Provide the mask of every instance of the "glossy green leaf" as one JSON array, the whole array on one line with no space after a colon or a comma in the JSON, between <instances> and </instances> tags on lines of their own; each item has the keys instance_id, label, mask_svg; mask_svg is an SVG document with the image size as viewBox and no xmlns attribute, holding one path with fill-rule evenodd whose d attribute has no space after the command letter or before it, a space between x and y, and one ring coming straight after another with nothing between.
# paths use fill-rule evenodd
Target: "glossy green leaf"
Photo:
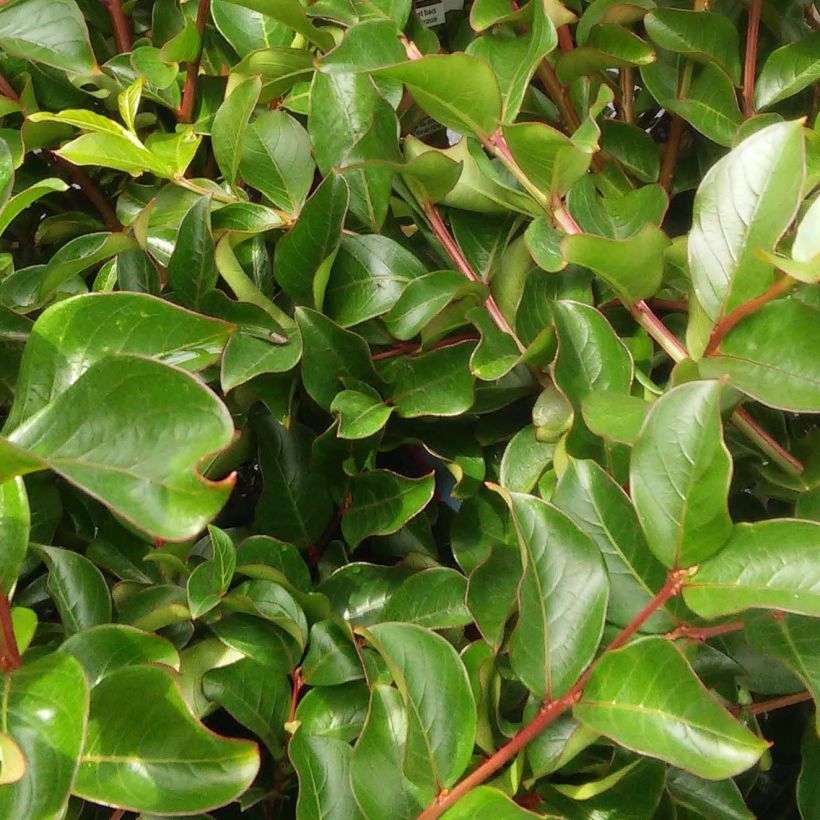
<instances>
[{"instance_id":1,"label":"glossy green leaf","mask_svg":"<svg viewBox=\"0 0 820 820\"><path fill-rule=\"evenodd\" d=\"M472 753L476 724L475 704L465 669L455 650L448 642L434 633L413 624L385 623L368 629L364 634L385 660L404 699L408 722L407 746L404 761L404 772L412 782L427 783L431 773L444 788L453 785L464 771Z\"/></svg>"},{"instance_id":2,"label":"glossy green leaf","mask_svg":"<svg viewBox=\"0 0 820 820\"><path fill-rule=\"evenodd\" d=\"M341 379L367 379L373 372L369 349L362 337L341 327L322 314L306 308L298 308L296 317L303 344L303 376L306 390L320 406L329 409L334 398L343 388Z\"/></svg>"},{"instance_id":3,"label":"glossy green leaf","mask_svg":"<svg viewBox=\"0 0 820 820\"><path fill-rule=\"evenodd\" d=\"M729 376L730 384L767 405L797 412L820 412L820 377L816 358L811 355L820 327L817 320L820 312L816 307L794 300L783 300L770 303L746 318L733 328L721 341L716 355L705 358L699 363L700 372L707 377Z\"/></svg>"},{"instance_id":4,"label":"glossy green leaf","mask_svg":"<svg viewBox=\"0 0 820 820\"><path fill-rule=\"evenodd\" d=\"M605 569L597 547L591 539L557 508L532 496L510 493L508 498L521 549L524 574L518 592L519 619L511 637L511 663L518 676L538 698L557 699L566 693L595 654L602 634L609 590Z\"/></svg>"},{"instance_id":5,"label":"glossy green leaf","mask_svg":"<svg viewBox=\"0 0 820 820\"><path fill-rule=\"evenodd\" d=\"M682 117L701 133L718 144L728 147L733 145L739 128L743 120L732 81L723 69L713 63L709 63L700 70L687 90L685 96L674 103L670 103L670 109Z\"/></svg>"},{"instance_id":6,"label":"glossy green leaf","mask_svg":"<svg viewBox=\"0 0 820 820\"><path fill-rule=\"evenodd\" d=\"M578 403L594 390L610 390L626 393L631 383L633 366L630 355L602 314L590 306L568 301L553 302L552 309L559 340L559 352L553 367L553 375L558 386L573 402Z\"/></svg>"},{"instance_id":7,"label":"glossy green leaf","mask_svg":"<svg viewBox=\"0 0 820 820\"><path fill-rule=\"evenodd\" d=\"M223 805L233 800L248 787L260 766L257 747L248 741L227 739L211 733L191 714L170 674L159 667L134 666L121 669L105 678L92 692L89 722L82 758L73 791L83 798L139 812L157 813L200 812ZM141 692L138 700L132 696L134 691Z\"/></svg>"},{"instance_id":8,"label":"glossy green leaf","mask_svg":"<svg viewBox=\"0 0 820 820\"><path fill-rule=\"evenodd\" d=\"M472 622L472 617L466 606L467 579L460 573L455 570L443 567L434 567L408 577L393 594L387 604L384 614L384 620L417 624L432 629L437 629L465 625Z\"/></svg>"},{"instance_id":9,"label":"glossy green leaf","mask_svg":"<svg viewBox=\"0 0 820 820\"><path fill-rule=\"evenodd\" d=\"M338 569L321 584L319 591L328 597L332 609L352 625L368 625L382 621L383 611L388 599L410 572L402 566L387 567L364 563L352 562Z\"/></svg>"},{"instance_id":10,"label":"glossy green leaf","mask_svg":"<svg viewBox=\"0 0 820 820\"><path fill-rule=\"evenodd\" d=\"M313 689L302 698L296 711L296 719L305 735L334 738L347 742L351 741L360 733L366 718L369 696L367 685L362 680L333 687L318 687Z\"/></svg>"},{"instance_id":11,"label":"glossy green leaf","mask_svg":"<svg viewBox=\"0 0 820 820\"><path fill-rule=\"evenodd\" d=\"M393 411L392 407L385 405L376 391L372 388L362 383L357 383L357 389L346 389L336 395L331 404L330 410L339 416L339 437L349 439L361 439L374 435L383 429Z\"/></svg>"},{"instance_id":12,"label":"glossy green leaf","mask_svg":"<svg viewBox=\"0 0 820 820\"><path fill-rule=\"evenodd\" d=\"M169 539L183 539L195 533L220 509L230 491L231 479L216 485L204 480L194 469L203 457L228 445L232 435L232 422L226 409L206 387L182 371L153 361L132 356L102 358L41 411L10 433L4 445L4 453L14 452L14 461L8 464L4 480L16 474L49 467L100 500L143 529ZM185 408L185 428L155 425L156 413L162 408ZM137 390L144 400L138 405L131 399ZM86 407L94 407L93 416L86 412ZM127 439L121 437L123 429L129 432Z\"/></svg>"},{"instance_id":13,"label":"glossy green leaf","mask_svg":"<svg viewBox=\"0 0 820 820\"><path fill-rule=\"evenodd\" d=\"M431 116L444 125L463 134L470 134L480 137L488 137L496 131L502 117L502 101L497 78L488 62L479 57L459 53L446 55L431 55L376 71L375 75L401 81L406 85L419 105Z\"/></svg>"},{"instance_id":14,"label":"glossy green leaf","mask_svg":"<svg viewBox=\"0 0 820 820\"><path fill-rule=\"evenodd\" d=\"M574 715L587 725L632 750L667 761L700 777L717 780L733 776L753 766L767 748L767 744L730 716L702 685L683 656L671 643L662 638L645 638L619 650L606 654L596 666L585 688L581 699L573 708Z\"/></svg>"},{"instance_id":15,"label":"glossy green leaf","mask_svg":"<svg viewBox=\"0 0 820 820\"><path fill-rule=\"evenodd\" d=\"M302 675L305 682L312 686L334 686L364 677L364 672L349 627L344 622L331 619L312 624L308 650L302 663Z\"/></svg>"},{"instance_id":16,"label":"glossy green leaf","mask_svg":"<svg viewBox=\"0 0 820 820\"><path fill-rule=\"evenodd\" d=\"M260 102L265 103L282 96L298 82L308 80L314 71L313 56L308 50L281 45L273 45L269 47L251 51L232 69L237 78L259 76L262 82Z\"/></svg>"},{"instance_id":17,"label":"glossy green leaf","mask_svg":"<svg viewBox=\"0 0 820 820\"><path fill-rule=\"evenodd\" d=\"M473 342L455 344L413 357L396 357L379 363L378 373L388 385L382 395L396 406L398 415L405 418L413 418L426 415L439 416L453 416L461 414L474 403L474 382L467 366L474 348Z\"/></svg>"},{"instance_id":18,"label":"glossy green leaf","mask_svg":"<svg viewBox=\"0 0 820 820\"><path fill-rule=\"evenodd\" d=\"M644 19L647 32L654 42L664 49L681 54L698 62L715 62L729 74L735 84L740 82L739 40L738 31L728 18L715 12L698 10L693 11L668 8L651 11Z\"/></svg>"},{"instance_id":19,"label":"glossy green leaf","mask_svg":"<svg viewBox=\"0 0 820 820\"><path fill-rule=\"evenodd\" d=\"M122 171L136 177L147 171L162 177L172 176L172 171L156 156L137 140L117 133L99 132L84 134L61 147L57 154L75 165L101 166Z\"/></svg>"},{"instance_id":20,"label":"glossy green leaf","mask_svg":"<svg viewBox=\"0 0 820 820\"><path fill-rule=\"evenodd\" d=\"M817 52L820 47L820 34L814 31L801 39L774 50L768 56L757 78L755 88L755 107L759 109L771 106L799 92L820 79L820 57Z\"/></svg>"},{"instance_id":21,"label":"glossy green leaf","mask_svg":"<svg viewBox=\"0 0 820 820\"><path fill-rule=\"evenodd\" d=\"M720 415L720 383L715 381L695 381L676 387L656 402L649 413L633 449L630 471L630 488L637 512L652 552L666 567L685 567L697 564L717 552L731 535L732 523L728 513L727 498L732 468L730 453L723 442Z\"/></svg>"},{"instance_id":22,"label":"glossy green leaf","mask_svg":"<svg viewBox=\"0 0 820 820\"><path fill-rule=\"evenodd\" d=\"M662 565L654 557L648 547L635 511L623 489L594 461L570 459L552 497L552 502L563 511L595 542L604 558L610 583L610 592L607 614L608 620L622 627L628 625L663 585L666 574ZM646 622L645 629L649 631L671 629L672 622L668 613L661 609Z\"/></svg>"},{"instance_id":23,"label":"glossy green leaf","mask_svg":"<svg viewBox=\"0 0 820 820\"><path fill-rule=\"evenodd\" d=\"M553 441L545 441L538 438L538 429L531 424L519 430L512 438L505 449L501 461L499 472L499 483L505 488L514 492L528 493L532 492L545 470L551 465L555 448Z\"/></svg>"},{"instance_id":24,"label":"glossy green leaf","mask_svg":"<svg viewBox=\"0 0 820 820\"><path fill-rule=\"evenodd\" d=\"M526 820L544 816L527 810L512 800L509 796L499 789L485 785L480 785L468 793L442 816L448 820Z\"/></svg>"},{"instance_id":25,"label":"glossy green leaf","mask_svg":"<svg viewBox=\"0 0 820 820\"><path fill-rule=\"evenodd\" d=\"M817 812L820 807L820 789L815 774L817 765L820 761L820 741L814 732L809 730L804 733L803 742L801 748L803 764L797 783L797 803L803 820L810 820Z\"/></svg>"},{"instance_id":26,"label":"glossy green leaf","mask_svg":"<svg viewBox=\"0 0 820 820\"><path fill-rule=\"evenodd\" d=\"M304 207L297 223L276 245L275 258L275 276L277 281L294 302L312 307L321 306L331 267L340 243L342 229L349 199L348 188L343 178L332 173L319 186Z\"/></svg>"},{"instance_id":27,"label":"glossy green leaf","mask_svg":"<svg viewBox=\"0 0 820 820\"><path fill-rule=\"evenodd\" d=\"M283 111L271 111L251 121L244 135L239 172L246 183L263 193L276 207L295 213L299 211L304 203L310 189L315 169L308 134L296 120Z\"/></svg>"},{"instance_id":28,"label":"glossy green leaf","mask_svg":"<svg viewBox=\"0 0 820 820\"><path fill-rule=\"evenodd\" d=\"M164 638L123 624L103 624L75 633L59 647L59 652L69 654L78 660L90 685L94 687L107 676L124 667L145 664L161 664L178 670L180 665L179 654L174 646Z\"/></svg>"},{"instance_id":29,"label":"glossy green leaf","mask_svg":"<svg viewBox=\"0 0 820 820\"><path fill-rule=\"evenodd\" d=\"M302 354L301 337L295 332L290 338L280 341L280 337L268 340L237 331L231 337L226 345L222 359L221 376L221 383L224 390L229 391L262 374L271 373L282 373L292 370L298 363Z\"/></svg>"},{"instance_id":30,"label":"glossy green leaf","mask_svg":"<svg viewBox=\"0 0 820 820\"><path fill-rule=\"evenodd\" d=\"M470 360L470 370L476 377L485 381L494 381L504 376L517 364L521 357L521 352L512 335L498 328L488 311L482 307L476 307L467 312L467 317L478 329L481 337L479 343L475 348Z\"/></svg>"},{"instance_id":31,"label":"glossy green leaf","mask_svg":"<svg viewBox=\"0 0 820 820\"><path fill-rule=\"evenodd\" d=\"M237 550L237 563L236 572L249 577L271 580L281 584L292 591L307 592L311 585L310 576L307 566L294 546L278 540L269 536L257 535L248 538L241 542Z\"/></svg>"},{"instance_id":32,"label":"glossy green leaf","mask_svg":"<svg viewBox=\"0 0 820 820\"><path fill-rule=\"evenodd\" d=\"M168 364L192 370L199 370L217 361L232 327L226 323L190 312L165 301L142 294L124 293L98 293L61 301L45 310L36 322L23 359L14 403L5 427L7 431L16 428L67 389L94 364L106 357L124 354L155 358Z\"/></svg>"},{"instance_id":33,"label":"glossy green leaf","mask_svg":"<svg viewBox=\"0 0 820 820\"><path fill-rule=\"evenodd\" d=\"M820 533L820 523L791 519L774 519L753 524L738 524L730 539L719 553L700 565L697 572L688 580L684 592L684 599L689 607L704 618L713 618L751 608L774 608L817 617L820 613L820 598L817 568L814 558Z\"/></svg>"},{"instance_id":34,"label":"glossy green leaf","mask_svg":"<svg viewBox=\"0 0 820 820\"><path fill-rule=\"evenodd\" d=\"M606 23L596 26L592 29L586 43L582 46L561 54L556 65L556 72L562 83L568 83L584 75L593 73L607 68L645 65L654 61L654 52L646 42L630 31L618 25Z\"/></svg>"},{"instance_id":35,"label":"glossy green leaf","mask_svg":"<svg viewBox=\"0 0 820 820\"><path fill-rule=\"evenodd\" d=\"M3 234L13 219L35 201L49 193L65 191L69 187L62 180L55 178L47 178L36 182L31 186L8 199L0 212L0 235Z\"/></svg>"},{"instance_id":36,"label":"glossy green leaf","mask_svg":"<svg viewBox=\"0 0 820 820\"><path fill-rule=\"evenodd\" d=\"M564 257L569 261L586 267L598 274L618 295L628 305L655 294L660 286L663 273L663 252L671 242L661 230L648 223L642 230L630 239L616 240L591 235L579 234L565 237L561 242Z\"/></svg>"},{"instance_id":37,"label":"glossy green leaf","mask_svg":"<svg viewBox=\"0 0 820 820\"><path fill-rule=\"evenodd\" d=\"M289 714L291 691L285 674L275 674L268 668L249 658L244 658L231 664L210 670L203 676L203 689L206 697L220 704L235 719L261 739L275 757L280 756L285 734L284 726Z\"/></svg>"},{"instance_id":38,"label":"glossy green leaf","mask_svg":"<svg viewBox=\"0 0 820 820\"><path fill-rule=\"evenodd\" d=\"M636 441L651 404L637 397L618 393L610 390L590 392L582 401L582 414L587 427L595 434L611 440L630 445Z\"/></svg>"},{"instance_id":39,"label":"glossy green leaf","mask_svg":"<svg viewBox=\"0 0 820 820\"><path fill-rule=\"evenodd\" d=\"M17 0L5 4L0 11L0 47L7 53L70 72L84 75L97 69L82 11L73 0Z\"/></svg>"},{"instance_id":40,"label":"glossy green leaf","mask_svg":"<svg viewBox=\"0 0 820 820\"><path fill-rule=\"evenodd\" d=\"M214 289L219 277L215 262L215 248L210 226L210 211L211 201L209 197L200 197L187 212L180 223L175 246L167 267L168 283L183 304L197 309L201 306L204 295Z\"/></svg>"},{"instance_id":41,"label":"glossy green leaf","mask_svg":"<svg viewBox=\"0 0 820 820\"><path fill-rule=\"evenodd\" d=\"M57 548L38 545L37 550L43 558L48 568L48 589L59 612L67 637L98 625L109 623L112 618L111 598L103 575L89 560L79 553Z\"/></svg>"},{"instance_id":42,"label":"glossy green leaf","mask_svg":"<svg viewBox=\"0 0 820 820\"><path fill-rule=\"evenodd\" d=\"M693 227L688 239L688 258L695 294L705 313L713 322L745 301L762 293L772 283L772 268L757 255L758 250L771 250L794 217L801 192L803 175L803 141L800 124L796 122L783 122L768 126L749 137L712 167L703 178L695 198Z\"/></svg>"},{"instance_id":43,"label":"glossy green leaf","mask_svg":"<svg viewBox=\"0 0 820 820\"><path fill-rule=\"evenodd\" d=\"M342 42L324 56L319 63L320 70L331 73L353 73L370 70L402 62L406 56L405 50L398 39L398 30L393 20L383 19L367 20L352 26L346 31Z\"/></svg>"},{"instance_id":44,"label":"glossy green leaf","mask_svg":"<svg viewBox=\"0 0 820 820\"><path fill-rule=\"evenodd\" d=\"M268 15L288 26L321 48L332 48L333 40L329 32L323 31L314 26L308 18L302 5L296 0L228 0L228 2Z\"/></svg>"},{"instance_id":45,"label":"glossy green leaf","mask_svg":"<svg viewBox=\"0 0 820 820\"><path fill-rule=\"evenodd\" d=\"M666 785L675 804L691 810L701 817L719 817L728 820L753 820L754 816L745 805L743 796L735 782L730 779L716 781L704 780L682 769L671 769L667 772Z\"/></svg>"},{"instance_id":46,"label":"glossy green leaf","mask_svg":"<svg viewBox=\"0 0 820 820\"><path fill-rule=\"evenodd\" d=\"M435 483L432 475L417 479L408 478L386 470L371 470L356 476L351 483L351 501L342 518L342 532L349 545L354 548L371 535L385 535L395 532L411 518L422 510L432 498Z\"/></svg>"},{"instance_id":47,"label":"glossy green leaf","mask_svg":"<svg viewBox=\"0 0 820 820\"><path fill-rule=\"evenodd\" d=\"M64 815L83 746L88 715L88 686L80 664L73 658L61 653L50 653L25 666L6 679L6 692L2 706L3 729L18 746L26 761L26 770L21 780L0 787L0 814L10 820L26 820L33 817L56 820Z\"/></svg>"},{"instance_id":48,"label":"glossy green leaf","mask_svg":"<svg viewBox=\"0 0 820 820\"><path fill-rule=\"evenodd\" d=\"M515 610L517 593L522 574L520 553L513 547L506 544L497 543L492 546L488 557L472 571L469 578L466 596L466 604L484 638L497 650L503 640L506 623Z\"/></svg>"},{"instance_id":49,"label":"glossy green leaf","mask_svg":"<svg viewBox=\"0 0 820 820\"><path fill-rule=\"evenodd\" d=\"M646 132L634 125L616 120L605 120L601 125L601 148L611 154L639 179L645 182L657 182L660 169L660 154L659 147Z\"/></svg>"},{"instance_id":50,"label":"glossy green leaf","mask_svg":"<svg viewBox=\"0 0 820 820\"><path fill-rule=\"evenodd\" d=\"M0 485L0 537L3 547L0 557L0 582L3 592L7 595L17 582L17 578L24 560L30 537L31 515L27 493L22 478L11 478Z\"/></svg>"},{"instance_id":51,"label":"glossy green leaf","mask_svg":"<svg viewBox=\"0 0 820 820\"><path fill-rule=\"evenodd\" d=\"M227 182L231 185L235 184L240 165L248 122L261 93L261 80L257 77L252 77L239 84L225 100L214 117L212 128L212 146L216 160Z\"/></svg>"}]
</instances>

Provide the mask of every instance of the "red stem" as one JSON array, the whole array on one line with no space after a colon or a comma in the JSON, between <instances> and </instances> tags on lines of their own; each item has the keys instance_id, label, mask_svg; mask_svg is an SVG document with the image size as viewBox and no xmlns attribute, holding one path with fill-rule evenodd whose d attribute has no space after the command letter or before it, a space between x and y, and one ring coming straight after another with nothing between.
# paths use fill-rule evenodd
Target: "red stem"
<instances>
[{"instance_id":1,"label":"red stem","mask_svg":"<svg viewBox=\"0 0 820 820\"><path fill-rule=\"evenodd\" d=\"M562 698L544 703L535 718L525 726L508 742L477 768L450 790L441 791L433 802L418 816L417 820L434 820L442 815L467 793L485 781L512 759L558 717L580 699L583 688L600 658L624 645L656 611L679 592L691 570L683 569L671 571L665 584L647 605L587 669L569 691Z\"/></svg>"},{"instance_id":2,"label":"red stem","mask_svg":"<svg viewBox=\"0 0 820 820\"><path fill-rule=\"evenodd\" d=\"M755 442L762 451L773 459L786 472L800 475L805 469L804 464L782 447L751 417L745 409L738 407L733 413L731 418L736 427L750 439Z\"/></svg>"},{"instance_id":3,"label":"red stem","mask_svg":"<svg viewBox=\"0 0 820 820\"><path fill-rule=\"evenodd\" d=\"M404 355L408 355L424 351L423 345L406 342L397 342L393 347L380 351L371 355L371 361L378 361ZM478 334L474 333L464 333L442 339L429 346L426 350L433 350L448 347L466 341L474 341L480 338Z\"/></svg>"},{"instance_id":4,"label":"red stem","mask_svg":"<svg viewBox=\"0 0 820 820\"><path fill-rule=\"evenodd\" d=\"M0 591L0 629L2 633L2 651L0 655L0 667L3 671L8 672L20 668L22 664L13 628L9 599L4 591Z\"/></svg>"},{"instance_id":5,"label":"red stem","mask_svg":"<svg viewBox=\"0 0 820 820\"><path fill-rule=\"evenodd\" d=\"M123 9L121 0L100 0L108 9L112 25L115 42L117 47L118 53L128 52L132 50L133 44L131 28L129 21Z\"/></svg>"},{"instance_id":6,"label":"red stem","mask_svg":"<svg viewBox=\"0 0 820 820\"><path fill-rule=\"evenodd\" d=\"M787 274L777 281L764 293L739 305L716 324L712 331L709 342L705 351L705 355L712 355L716 353L720 343L730 330L743 319L760 309L764 305L786 293L798 282Z\"/></svg>"},{"instance_id":7,"label":"red stem","mask_svg":"<svg viewBox=\"0 0 820 820\"><path fill-rule=\"evenodd\" d=\"M743 92L744 116L751 117L755 115L754 100L755 74L759 31L762 4L762 0L751 0L749 8L745 56L744 65Z\"/></svg>"},{"instance_id":8,"label":"red stem","mask_svg":"<svg viewBox=\"0 0 820 820\"><path fill-rule=\"evenodd\" d=\"M559 49L563 52L571 51L574 47L572 33L568 25L563 25L557 29Z\"/></svg>"},{"instance_id":9,"label":"red stem","mask_svg":"<svg viewBox=\"0 0 820 820\"><path fill-rule=\"evenodd\" d=\"M706 640L710 638L742 630L745 627L743 621L737 620L709 627L697 627L686 624L681 625L671 632L667 633L666 638L673 641L682 638L699 641Z\"/></svg>"},{"instance_id":10,"label":"red stem","mask_svg":"<svg viewBox=\"0 0 820 820\"><path fill-rule=\"evenodd\" d=\"M303 686L303 681L301 667L297 667L292 674L292 695L288 721L292 722L295 718L296 711Z\"/></svg>"},{"instance_id":11,"label":"red stem","mask_svg":"<svg viewBox=\"0 0 820 820\"><path fill-rule=\"evenodd\" d=\"M751 714L755 715L765 713L807 701L812 699L812 694L807 691L802 692L769 700L738 707L732 710L733 712Z\"/></svg>"},{"instance_id":12,"label":"red stem","mask_svg":"<svg viewBox=\"0 0 820 820\"><path fill-rule=\"evenodd\" d=\"M204 33L210 9L210 0L199 0L196 18L196 26L199 33L201 42L200 51L196 58L188 62L186 66L186 74L181 103L177 113L179 121L185 123L191 122L193 114L196 96L197 80L199 70L202 48L204 48Z\"/></svg>"},{"instance_id":13,"label":"red stem","mask_svg":"<svg viewBox=\"0 0 820 820\"><path fill-rule=\"evenodd\" d=\"M486 285L474 270L447 227L439 212L428 199L422 203L425 214L430 222L431 230L461 272L471 281ZM517 336L499 308L492 295L488 293L484 303L491 317L499 329L512 337L521 353L525 352L526 348Z\"/></svg>"}]
</instances>

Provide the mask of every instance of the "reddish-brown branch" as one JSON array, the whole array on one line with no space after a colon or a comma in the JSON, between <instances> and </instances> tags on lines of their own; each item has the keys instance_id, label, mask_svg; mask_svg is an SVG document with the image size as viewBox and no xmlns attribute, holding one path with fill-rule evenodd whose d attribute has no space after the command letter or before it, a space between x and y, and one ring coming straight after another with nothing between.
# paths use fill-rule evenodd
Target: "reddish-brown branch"
<instances>
[{"instance_id":1,"label":"reddish-brown branch","mask_svg":"<svg viewBox=\"0 0 820 820\"><path fill-rule=\"evenodd\" d=\"M651 308L655 310L670 312L688 313L689 307L688 303L683 300L673 300L651 297L643 301ZM622 303L620 299L614 298L602 304L598 309L605 310L617 307L622 307Z\"/></svg>"},{"instance_id":2,"label":"reddish-brown branch","mask_svg":"<svg viewBox=\"0 0 820 820\"><path fill-rule=\"evenodd\" d=\"M197 81L200 64L201 53L204 46L204 33L210 9L210 0L199 0L196 18L196 26L200 36L200 51L196 58L188 62L186 66L186 74L181 103L177 113L179 121L185 123L192 121L197 89Z\"/></svg>"},{"instance_id":3,"label":"reddish-brown branch","mask_svg":"<svg viewBox=\"0 0 820 820\"><path fill-rule=\"evenodd\" d=\"M406 342L398 342L390 348L378 352L371 355L371 360L375 362L399 356L412 354L422 352L424 349L423 345ZM478 333L464 333L442 339L429 346L426 350L433 350L448 347L466 341L474 341L479 339Z\"/></svg>"},{"instance_id":4,"label":"reddish-brown branch","mask_svg":"<svg viewBox=\"0 0 820 820\"><path fill-rule=\"evenodd\" d=\"M108 10L112 25L115 42L119 53L128 52L132 50L133 42L131 28L129 21L123 9L121 0L101 0Z\"/></svg>"},{"instance_id":5,"label":"reddish-brown branch","mask_svg":"<svg viewBox=\"0 0 820 820\"><path fill-rule=\"evenodd\" d=\"M802 692L752 704L740 706L732 710L736 714L740 713L751 714L755 715L765 713L807 701L812 700L812 694L807 691Z\"/></svg>"},{"instance_id":6,"label":"reddish-brown branch","mask_svg":"<svg viewBox=\"0 0 820 820\"><path fill-rule=\"evenodd\" d=\"M0 94L15 102L19 102L19 95L9 82L4 76L0 75Z\"/></svg>"},{"instance_id":7,"label":"reddish-brown branch","mask_svg":"<svg viewBox=\"0 0 820 820\"><path fill-rule=\"evenodd\" d=\"M544 59L539 63L536 73L548 95L556 106L565 125L568 130L575 130L580 124L580 119L565 88L559 81L554 69L548 60Z\"/></svg>"},{"instance_id":8,"label":"reddish-brown branch","mask_svg":"<svg viewBox=\"0 0 820 820\"><path fill-rule=\"evenodd\" d=\"M422 204L433 233L456 265L459 271L471 281L486 285L474 270L452 235L437 209L431 202L425 200ZM525 352L526 348L517 336L498 306L488 288L488 295L483 303L496 326L503 332L511 336L520 352Z\"/></svg>"},{"instance_id":9,"label":"reddish-brown branch","mask_svg":"<svg viewBox=\"0 0 820 820\"><path fill-rule=\"evenodd\" d=\"M574 47L572 33L568 25L564 25L557 28L558 39L558 43L560 51L565 52L571 51Z\"/></svg>"},{"instance_id":10,"label":"reddish-brown branch","mask_svg":"<svg viewBox=\"0 0 820 820\"><path fill-rule=\"evenodd\" d=\"M303 681L301 667L297 667L292 674L291 678L292 682L292 694L289 715L289 722L294 721L299 700L304 683Z\"/></svg>"},{"instance_id":11,"label":"reddish-brown branch","mask_svg":"<svg viewBox=\"0 0 820 820\"><path fill-rule=\"evenodd\" d=\"M666 634L666 638L672 641L683 638L699 641L742 630L745 627L743 621L738 620L707 627L697 627L686 624L681 625L674 630Z\"/></svg>"},{"instance_id":12,"label":"reddish-brown branch","mask_svg":"<svg viewBox=\"0 0 820 820\"><path fill-rule=\"evenodd\" d=\"M767 433L748 413L745 409L738 407L733 413L731 419L735 426L751 440L767 455L784 470L788 473L799 475L805 470L804 464L786 450Z\"/></svg>"},{"instance_id":13,"label":"reddish-brown branch","mask_svg":"<svg viewBox=\"0 0 820 820\"><path fill-rule=\"evenodd\" d=\"M744 62L743 95L744 115L749 118L755 114L754 99L755 75L760 21L761 16L762 0L751 0L749 7L745 56Z\"/></svg>"},{"instance_id":14,"label":"reddish-brown branch","mask_svg":"<svg viewBox=\"0 0 820 820\"><path fill-rule=\"evenodd\" d=\"M9 672L19 668L22 664L13 628L9 599L5 592L0 589L0 633L2 637L2 650L0 654L0 667L4 672Z\"/></svg>"},{"instance_id":15,"label":"reddish-brown branch","mask_svg":"<svg viewBox=\"0 0 820 820\"><path fill-rule=\"evenodd\" d=\"M122 225L117 217L114 209L107 198L95 183L80 167L73 164L53 152L48 152L43 155L49 164L68 175L98 212L109 230L114 231L122 230Z\"/></svg>"},{"instance_id":16,"label":"reddish-brown branch","mask_svg":"<svg viewBox=\"0 0 820 820\"><path fill-rule=\"evenodd\" d=\"M660 184L667 193L671 193L675 170L679 154L680 146L685 124L683 119L677 115L672 115L668 137L665 145L659 180Z\"/></svg>"},{"instance_id":17,"label":"reddish-brown branch","mask_svg":"<svg viewBox=\"0 0 820 820\"><path fill-rule=\"evenodd\" d=\"M110 820L121 820L125 815L125 810L121 809L113 811L110 817Z\"/></svg>"},{"instance_id":18,"label":"reddish-brown branch","mask_svg":"<svg viewBox=\"0 0 820 820\"><path fill-rule=\"evenodd\" d=\"M541 733L551 723L581 698L583 689L597 662L607 653L623 646L659 608L679 593L690 571L684 569L671 571L663 587L633 620L606 648L600 657L591 664L569 691L561 698L544 703L535 718L525 726L506 744L450 790L443 790L431 804L418 816L418 820L436 820L472 789L478 786L498 771Z\"/></svg>"},{"instance_id":19,"label":"reddish-brown branch","mask_svg":"<svg viewBox=\"0 0 820 820\"><path fill-rule=\"evenodd\" d=\"M715 325L710 336L709 342L706 348L705 355L713 355L717 350L721 341L733 327L743 319L755 312L769 302L787 293L798 281L787 275L777 281L764 293L739 305Z\"/></svg>"}]
</instances>

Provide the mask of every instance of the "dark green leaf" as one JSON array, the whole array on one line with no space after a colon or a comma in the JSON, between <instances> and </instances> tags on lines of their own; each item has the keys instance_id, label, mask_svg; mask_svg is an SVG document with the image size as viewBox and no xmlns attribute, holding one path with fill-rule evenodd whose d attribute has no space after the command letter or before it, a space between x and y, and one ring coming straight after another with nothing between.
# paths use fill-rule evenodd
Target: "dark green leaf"
<instances>
[{"instance_id":1,"label":"dark green leaf","mask_svg":"<svg viewBox=\"0 0 820 820\"><path fill-rule=\"evenodd\" d=\"M302 663L302 674L305 682L312 686L334 686L364 677L364 672L349 628L344 621L329 619L318 622L311 627L308 651Z\"/></svg>"},{"instance_id":2,"label":"dark green leaf","mask_svg":"<svg viewBox=\"0 0 820 820\"><path fill-rule=\"evenodd\" d=\"M443 567L435 567L412 575L405 580L392 595L385 608L384 620L413 623L432 629L439 629L470 624L473 619L466 605L467 579L460 573L455 570Z\"/></svg>"},{"instance_id":3,"label":"dark green leaf","mask_svg":"<svg viewBox=\"0 0 820 820\"><path fill-rule=\"evenodd\" d=\"M251 115L261 93L261 78L252 76L235 87L221 106L214 117L212 128L212 146L216 160L227 182L231 185L235 184L242 156L246 130Z\"/></svg>"},{"instance_id":4,"label":"dark green leaf","mask_svg":"<svg viewBox=\"0 0 820 820\"><path fill-rule=\"evenodd\" d=\"M24 560L29 541L31 524L31 516L28 498L23 479L18 477L6 481L0 484L0 540L3 546L0 556L0 584L3 592L7 595L17 582L17 578Z\"/></svg>"}]
</instances>

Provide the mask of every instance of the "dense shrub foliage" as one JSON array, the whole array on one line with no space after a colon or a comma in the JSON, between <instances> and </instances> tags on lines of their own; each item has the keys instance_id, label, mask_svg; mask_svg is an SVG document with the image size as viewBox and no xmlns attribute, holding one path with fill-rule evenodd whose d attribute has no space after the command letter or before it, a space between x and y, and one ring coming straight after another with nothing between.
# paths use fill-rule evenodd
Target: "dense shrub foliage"
<instances>
[{"instance_id":1,"label":"dense shrub foliage","mask_svg":"<svg viewBox=\"0 0 820 820\"><path fill-rule=\"evenodd\" d=\"M0 482L0 819L12 820L170 815L347 820L567 818L573 820L820 818L820 744L812 700L820 689L820 476L820 250L819 15L804 0L695 0L694 7L651 0L479 0L412 7L409 0L9 0L0 6L0 335L2 348Z\"/></svg>"}]
</instances>

